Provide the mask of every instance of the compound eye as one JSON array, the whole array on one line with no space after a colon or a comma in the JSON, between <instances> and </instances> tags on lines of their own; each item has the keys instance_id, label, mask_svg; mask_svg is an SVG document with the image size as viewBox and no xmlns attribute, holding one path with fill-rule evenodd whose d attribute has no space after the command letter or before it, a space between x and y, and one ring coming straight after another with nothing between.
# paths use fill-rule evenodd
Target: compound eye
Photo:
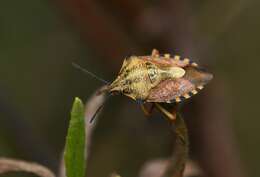
<instances>
[{"instance_id":1,"label":"compound eye","mask_svg":"<svg viewBox=\"0 0 260 177\"><path fill-rule=\"evenodd\" d=\"M151 63L147 62L146 65L148 73L149 78L152 83L156 82L157 80L158 72L158 68L154 65Z\"/></svg>"}]
</instances>

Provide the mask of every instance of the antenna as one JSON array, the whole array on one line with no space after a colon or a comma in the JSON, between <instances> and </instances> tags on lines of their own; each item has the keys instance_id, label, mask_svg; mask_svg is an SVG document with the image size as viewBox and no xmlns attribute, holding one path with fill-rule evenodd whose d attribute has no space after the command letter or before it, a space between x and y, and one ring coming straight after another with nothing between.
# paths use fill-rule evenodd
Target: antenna
<instances>
[{"instance_id":1,"label":"antenna","mask_svg":"<svg viewBox=\"0 0 260 177\"><path fill-rule=\"evenodd\" d=\"M87 74L100 81L106 84L109 84L109 82L105 80L100 77L99 77L93 73L84 68L83 68L79 65L73 62L72 61L72 66L76 68L77 69L78 69Z\"/></svg>"},{"instance_id":2,"label":"antenna","mask_svg":"<svg viewBox=\"0 0 260 177\"><path fill-rule=\"evenodd\" d=\"M89 122L92 123L96 117L97 115L105 105L106 101L107 103L108 98L111 98L109 97L113 95L111 94L109 94L106 98L102 105L100 105L92 117Z\"/></svg>"}]
</instances>

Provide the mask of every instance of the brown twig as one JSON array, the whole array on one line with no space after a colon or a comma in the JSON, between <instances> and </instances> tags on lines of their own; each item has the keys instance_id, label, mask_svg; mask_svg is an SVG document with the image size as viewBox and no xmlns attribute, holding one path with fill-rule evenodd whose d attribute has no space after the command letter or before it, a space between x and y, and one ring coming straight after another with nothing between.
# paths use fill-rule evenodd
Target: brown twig
<instances>
[{"instance_id":1,"label":"brown twig","mask_svg":"<svg viewBox=\"0 0 260 177\"><path fill-rule=\"evenodd\" d=\"M21 171L31 173L33 173L41 177L55 177L54 173L52 172L47 168L43 166L36 163L28 162L20 160L13 159L7 158L0 158L0 174L3 174L9 172L16 172Z\"/></svg>"},{"instance_id":2,"label":"brown twig","mask_svg":"<svg viewBox=\"0 0 260 177\"><path fill-rule=\"evenodd\" d=\"M189 143L187 129L186 125L182 117L178 114L177 117L176 121L171 125L173 129L175 136L174 150L172 155L170 159L160 159L149 162L142 168L140 175L140 177L180 177L184 176L187 177L193 175L202 175L201 171L193 162L189 161L188 160L187 165L185 165L188 157L189 145Z\"/></svg>"},{"instance_id":3,"label":"brown twig","mask_svg":"<svg viewBox=\"0 0 260 177\"><path fill-rule=\"evenodd\" d=\"M186 161L187 161L189 148L189 142L187 128L185 123L182 117L181 117L178 113L175 121L172 125L174 132L176 136L175 137L174 150L172 156L169 161L169 163L163 176L164 177L182 177L183 175L184 170Z\"/></svg>"}]
</instances>

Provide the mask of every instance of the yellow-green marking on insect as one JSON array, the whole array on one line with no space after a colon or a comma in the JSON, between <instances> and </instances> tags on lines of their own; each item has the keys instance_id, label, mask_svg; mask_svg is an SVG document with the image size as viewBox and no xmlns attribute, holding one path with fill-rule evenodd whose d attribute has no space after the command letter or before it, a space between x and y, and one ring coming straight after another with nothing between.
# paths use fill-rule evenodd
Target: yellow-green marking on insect
<instances>
[{"instance_id":1,"label":"yellow-green marking on insect","mask_svg":"<svg viewBox=\"0 0 260 177\"><path fill-rule=\"evenodd\" d=\"M167 72L165 73L166 75L169 74L171 78L180 78L184 76L185 72L185 70L183 68L179 67L170 67L169 70L164 71L164 70L161 72Z\"/></svg>"},{"instance_id":2,"label":"yellow-green marking on insect","mask_svg":"<svg viewBox=\"0 0 260 177\"><path fill-rule=\"evenodd\" d=\"M178 60L176 61L180 60L180 56L179 55L175 55L174 58L174 60Z\"/></svg>"}]
</instances>

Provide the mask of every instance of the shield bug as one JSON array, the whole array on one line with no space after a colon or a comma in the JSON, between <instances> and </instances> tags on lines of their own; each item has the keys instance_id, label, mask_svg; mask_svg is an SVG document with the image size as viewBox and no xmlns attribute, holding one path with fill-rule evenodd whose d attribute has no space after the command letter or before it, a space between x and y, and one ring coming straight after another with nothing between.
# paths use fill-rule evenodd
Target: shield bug
<instances>
[{"instance_id":1,"label":"shield bug","mask_svg":"<svg viewBox=\"0 0 260 177\"><path fill-rule=\"evenodd\" d=\"M182 58L177 55L171 57L169 54L160 55L158 51L154 49L151 55L147 56L132 56L125 59L118 75L112 83L108 83L101 92L106 92L112 95L119 93L129 97L134 100L140 103L146 115L150 112L144 106L145 103L152 103L152 109L154 105L171 120L175 120L175 116L164 108L161 103L175 103L177 104L182 101L191 97L199 92L213 77L213 75L199 68L196 63L187 58Z\"/></svg>"}]
</instances>

